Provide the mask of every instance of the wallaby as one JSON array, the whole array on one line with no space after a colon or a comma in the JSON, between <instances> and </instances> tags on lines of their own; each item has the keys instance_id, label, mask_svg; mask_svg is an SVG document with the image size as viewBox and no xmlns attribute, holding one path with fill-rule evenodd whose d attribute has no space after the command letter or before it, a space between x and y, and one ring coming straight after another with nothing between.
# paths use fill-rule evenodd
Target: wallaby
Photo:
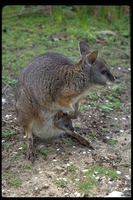
<instances>
[{"instance_id":1,"label":"wallaby","mask_svg":"<svg viewBox=\"0 0 133 200\"><path fill-rule=\"evenodd\" d=\"M69 118L76 118L79 112L80 103L84 95L89 92L94 91L97 86L105 86L114 82L114 78L110 71L107 63L102 59L98 55L98 51L91 51L90 46L86 43L80 40L79 45L79 49L81 56L80 60L76 63L73 62L65 56L61 54L57 53L46 53L36 58L27 65L24 69L19 77L16 87L15 97L16 101L16 110L19 123L23 127L26 134L27 143L29 150L33 143L33 135L45 138L49 138L60 134L59 128L54 130L55 126L53 126L55 117L57 113L61 110L65 113L69 114ZM32 152L30 156L32 158Z\"/></svg>"}]
</instances>

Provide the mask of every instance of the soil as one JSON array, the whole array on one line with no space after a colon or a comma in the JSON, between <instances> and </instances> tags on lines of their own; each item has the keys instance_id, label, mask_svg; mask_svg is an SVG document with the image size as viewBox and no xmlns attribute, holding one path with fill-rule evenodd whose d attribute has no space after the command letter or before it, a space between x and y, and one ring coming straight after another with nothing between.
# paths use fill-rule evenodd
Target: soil
<instances>
[{"instance_id":1,"label":"soil","mask_svg":"<svg viewBox=\"0 0 133 200\"><path fill-rule=\"evenodd\" d=\"M131 105L130 96L130 82L125 81L128 74L130 76L130 66L123 68L119 66L113 66L112 72L116 75L116 84L126 84L126 91L120 92L117 97L121 101L121 106L119 109L115 109L109 112L101 112L98 106L91 105L88 110L84 110L79 114L78 118L74 120L75 124L75 130L79 133L85 135L91 142L95 150L92 150L81 144L75 139L67 135L64 135L60 137L45 141L35 138L35 147L37 150L37 157L34 163L27 159L27 152L26 150L24 133L20 126L18 125L14 106L14 92L12 87L8 85L3 85L2 92L2 131L5 132L9 128L17 133L1 139L2 141L2 196L5 197L88 197L103 197L115 190L125 192L129 197L131 194L131 116L130 109ZM116 178L109 178L107 175L96 179L96 183L89 193L87 193L81 190L77 185L78 182L83 182L85 178L82 173L86 170L98 165L108 169L115 169L120 175ZM95 101L97 105L106 100L105 94L110 93L112 89L108 87L104 90L98 92L98 97ZM14 183L13 180L10 182L11 177L5 176L10 173L14 173L14 177L17 176L21 182L21 185L17 187ZM88 106L91 100L89 97L84 97L83 105ZM123 59L123 63L129 63L129 57ZM73 165L73 169L69 167Z\"/></svg>"}]
</instances>

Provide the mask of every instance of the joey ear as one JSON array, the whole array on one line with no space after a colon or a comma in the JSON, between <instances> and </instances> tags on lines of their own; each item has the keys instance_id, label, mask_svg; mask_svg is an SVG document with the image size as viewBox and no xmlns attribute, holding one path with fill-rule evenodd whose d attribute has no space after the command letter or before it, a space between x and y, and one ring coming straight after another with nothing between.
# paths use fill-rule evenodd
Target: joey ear
<instances>
[{"instance_id":1,"label":"joey ear","mask_svg":"<svg viewBox=\"0 0 133 200\"><path fill-rule=\"evenodd\" d=\"M86 43L82 41L80 41L79 44L79 50L81 55L83 55L83 53L87 51L88 52L90 52L90 46Z\"/></svg>"},{"instance_id":2,"label":"joey ear","mask_svg":"<svg viewBox=\"0 0 133 200\"><path fill-rule=\"evenodd\" d=\"M88 58L88 62L92 64L97 58L98 54L98 51L93 51L93 53L92 51L90 55L89 53L87 60Z\"/></svg>"}]
</instances>

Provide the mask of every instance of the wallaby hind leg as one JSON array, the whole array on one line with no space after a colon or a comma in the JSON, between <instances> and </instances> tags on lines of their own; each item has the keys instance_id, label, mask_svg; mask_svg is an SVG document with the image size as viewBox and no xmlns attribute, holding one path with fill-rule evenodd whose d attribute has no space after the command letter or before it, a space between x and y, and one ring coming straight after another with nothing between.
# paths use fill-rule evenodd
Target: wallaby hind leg
<instances>
[{"instance_id":1,"label":"wallaby hind leg","mask_svg":"<svg viewBox=\"0 0 133 200\"><path fill-rule=\"evenodd\" d=\"M82 144L92 149L94 149L91 145L91 144L87 138L81 135L74 131L73 132L71 131L66 131L67 134L75 138Z\"/></svg>"},{"instance_id":2,"label":"wallaby hind leg","mask_svg":"<svg viewBox=\"0 0 133 200\"><path fill-rule=\"evenodd\" d=\"M16 107L18 122L20 123L24 130L26 137L27 148L28 154L28 158L34 162L35 152L33 142L33 138L32 131L34 123L34 117L35 117L34 113L30 112L30 111L29 107L24 108L25 107L23 106L19 107L21 106L18 105L20 104L17 104ZM23 107L23 110L22 108L21 107Z\"/></svg>"}]
</instances>

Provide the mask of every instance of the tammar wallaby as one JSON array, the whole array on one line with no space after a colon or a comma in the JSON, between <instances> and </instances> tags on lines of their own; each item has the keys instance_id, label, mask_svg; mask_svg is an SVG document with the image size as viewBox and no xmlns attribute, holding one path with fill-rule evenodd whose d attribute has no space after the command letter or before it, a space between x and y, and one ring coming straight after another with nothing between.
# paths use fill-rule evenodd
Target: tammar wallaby
<instances>
[{"instance_id":1,"label":"tammar wallaby","mask_svg":"<svg viewBox=\"0 0 133 200\"><path fill-rule=\"evenodd\" d=\"M54 123L55 117L60 110L68 114L70 118L76 118L79 112L78 113L80 102L85 94L89 92L94 91L97 86L105 86L114 83L114 78L109 69L108 65L105 60L101 59L98 55L98 51L91 51L90 46L86 43L80 40L79 45L79 49L81 56L78 62L75 63L62 54L49 52L42 55L36 58L27 65L23 70L21 74L18 79L18 82L16 86L15 95L17 117L20 124L24 129L26 135L27 143L29 151L29 157L33 157L34 154L32 150L33 144L33 134L43 138L48 138L59 135L61 132L56 127Z\"/></svg>"}]
</instances>

